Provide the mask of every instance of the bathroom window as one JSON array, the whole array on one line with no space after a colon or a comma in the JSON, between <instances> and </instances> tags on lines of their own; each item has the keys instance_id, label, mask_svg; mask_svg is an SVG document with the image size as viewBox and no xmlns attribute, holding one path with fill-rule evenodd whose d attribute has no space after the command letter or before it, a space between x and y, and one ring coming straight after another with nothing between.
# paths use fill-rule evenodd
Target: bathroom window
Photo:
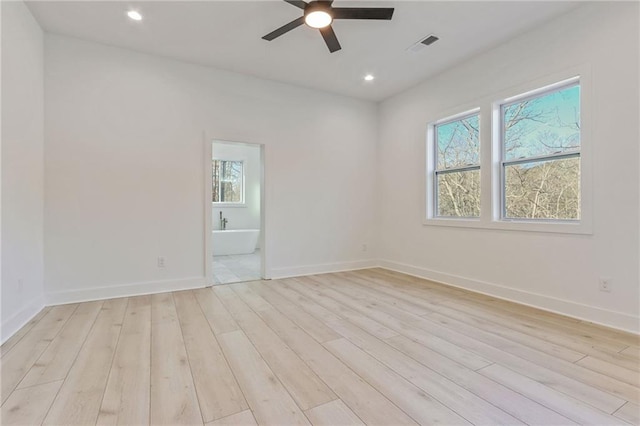
<instances>
[{"instance_id":1,"label":"bathroom window","mask_svg":"<svg viewBox=\"0 0 640 426\"><path fill-rule=\"evenodd\" d=\"M551 89L542 89L532 94L518 97L500 105L501 162L500 162L502 206L501 217L506 220L547 220L578 221L581 215L581 204L580 175L581 171L580 102L580 85L576 79L562 86Z\"/></svg>"},{"instance_id":2,"label":"bathroom window","mask_svg":"<svg viewBox=\"0 0 640 426\"><path fill-rule=\"evenodd\" d=\"M213 172L212 186L212 202L216 203L239 204L244 204L244 161L235 161L214 159L212 168Z\"/></svg>"},{"instance_id":3,"label":"bathroom window","mask_svg":"<svg viewBox=\"0 0 640 426\"><path fill-rule=\"evenodd\" d=\"M432 216L450 218L476 218L480 216L480 135L479 124L480 118L477 110L454 118L444 119L430 126L430 137L432 141L431 153L433 189L432 194L434 211Z\"/></svg>"}]
</instances>

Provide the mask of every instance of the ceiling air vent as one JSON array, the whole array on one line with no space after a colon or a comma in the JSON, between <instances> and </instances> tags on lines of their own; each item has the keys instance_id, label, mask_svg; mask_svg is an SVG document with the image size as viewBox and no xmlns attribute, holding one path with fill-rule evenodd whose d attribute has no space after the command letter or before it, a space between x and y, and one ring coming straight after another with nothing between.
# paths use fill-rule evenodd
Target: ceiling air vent
<instances>
[{"instance_id":1,"label":"ceiling air vent","mask_svg":"<svg viewBox=\"0 0 640 426\"><path fill-rule=\"evenodd\" d=\"M426 37L418 41L412 45L408 48L407 47L407 51L414 52L418 52L420 51L427 46L429 46L439 40L439 39L440 38L433 34L431 34Z\"/></svg>"},{"instance_id":2,"label":"ceiling air vent","mask_svg":"<svg viewBox=\"0 0 640 426\"><path fill-rule=\"evenodd\" d=\"M436 36L432 34L428 36L428 37L421 41L421 44L428 46L434 43L440 39Z\"/></svg>"}]
</instances>

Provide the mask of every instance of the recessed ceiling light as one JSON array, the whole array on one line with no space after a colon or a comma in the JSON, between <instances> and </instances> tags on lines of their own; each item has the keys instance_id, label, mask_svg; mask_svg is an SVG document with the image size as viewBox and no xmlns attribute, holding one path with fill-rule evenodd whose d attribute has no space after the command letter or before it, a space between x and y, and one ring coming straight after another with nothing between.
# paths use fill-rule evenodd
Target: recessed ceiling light
<instances>
[{"instance_id":1,"label":"recessed ceiling light","mask_svg":"<svg viewBox=\"0 0 640 426\"><path fill-rule=\"evenodd\" d=\"M142 16L139 12L134 10L131 10L127 12L127 16L131 19L136 21L140 21L142 20Z\"/></svg>"},{"instance_id":2,"label":"recessed ceiling light","mask_svg":"<svg viewBox=\"0 0 640 426\"><path fill-rule=\"evenodd\" d=\"M375 77L371 74L368 74L364 76L364 80L367 81L373 81Z\"/></svg>"}]
</instances>

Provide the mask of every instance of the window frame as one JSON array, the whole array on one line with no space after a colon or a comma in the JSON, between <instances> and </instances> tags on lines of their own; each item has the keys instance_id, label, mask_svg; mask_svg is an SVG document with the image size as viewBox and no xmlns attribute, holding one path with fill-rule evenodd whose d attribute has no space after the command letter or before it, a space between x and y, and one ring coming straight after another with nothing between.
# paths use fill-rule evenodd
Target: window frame
<instances>
[{"instance_id":1,"label":"window frame","mask_svg":"<svg viewBox=\"0 0 640 426\"><path fill-rule=\"evenodd\" d=\"M477 108L456 115L439 120L433 124L431 130L433 141L431 153L433 164L433 206L432 217L439 219L462 220L478 220L482 214L482 210L480 205L480 216L448 216L439 214L439 185L438 176L454 173L466 172L478 170L482 177L481 168L481 151L482 144L481 135L480 110ZM438 158L439 160L437 129L441 126L466 119L474 116L478 117L479 130L478 137L479 144L478 163L473 165L467 165L441 169L438 168Z\"/></svg>"},{"instance_id":2,"label":"window frame","mask_svg":"<svg viewBox=\"0 0 640 426\"><path fill-rule=\"evenodd\" d=\"M246 177L245 170L246 170L245 166L246 160L242 159L213 158L212 159L212 171L213 169L213 162L216 161L233 162L237 162L242 164L241 184L241 202L235 202L213 201L212 200L212 204L217 207L246 207L245 187L245 183ZM212 191L213 189L214 179L212 175ZM222 186L220 184L218 187L220 191Z\"/></svg>"},{"instance_id":3,"label":"window frame","mask_svg":"<svg viewBox=\"0 0 640 426\"><path fill-rule=\"evenodd\" d=\"M593 235L593 207L592 122L592 71L589 62L530 80L517 85L511 85L454 107L431 112L431 117L426 122L426 141L420 144L424 150L422 157L423 184L420 196L423 208L421 216L423 226L438 226L492 230L546 233ZM501 189L503 185L501 167L502 152L501 143L500 105L568 85L577 81L580 86L580 190L581 212L579 220L540 219L533 220L523 219L503 219ZM477 110L480 116L480 167L481 209L479 218L446 217L434 216L435 209L434 196L434 160L432 155L434 147L433 129L436 124L471 114Z\"/></svg>"}]
</instances>

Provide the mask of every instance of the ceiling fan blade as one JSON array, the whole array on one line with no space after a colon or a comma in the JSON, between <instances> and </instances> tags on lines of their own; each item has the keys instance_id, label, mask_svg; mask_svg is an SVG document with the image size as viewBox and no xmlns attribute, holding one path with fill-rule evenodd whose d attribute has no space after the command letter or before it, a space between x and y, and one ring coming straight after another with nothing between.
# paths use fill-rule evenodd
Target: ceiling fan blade
<instances>
[{"instance_id":1,"label":"ceiling fan blade","mask_svg":"<svg viewBox=\"0 0 640 426\"><path fill-rule=\"evenodd\" d=\"M391 20L394 12L394 8L332 8L333 19L361 19L384 20Z\"/></svg>"},{"instance_id":2,"label":"ceiling fan blade","mask_svg":"<svg viewBox=\"0 0 640 426\"><path fill-rule=\"evenodd\" d=\"M266 35L262 37L262 39L270 41L296 28L304 23L304 17L300 17L288 23Z\"/></svg>"},{"instance_id":3,"label":"ceiling fan blade","mask_svg":"<svg viewBox=\"0 0 640 426\"><path fill-rule=\"evenodd\" d=\"M300 0L283 0L286 2L292 5L304 10L307 5L308 4L304 1Z\"/></svg>"},{"instance_id":4,"label":"ceiling fan blade","mask_svg":"<svg viewBox=\"0 0 640 426\"><path fill-rule=\"evenodd\" d=\"M331 25L319 29L322 35L325 42L331 53L332 53L341 49L341 46L333 29Z\"/></svg>"}]
</instances>

